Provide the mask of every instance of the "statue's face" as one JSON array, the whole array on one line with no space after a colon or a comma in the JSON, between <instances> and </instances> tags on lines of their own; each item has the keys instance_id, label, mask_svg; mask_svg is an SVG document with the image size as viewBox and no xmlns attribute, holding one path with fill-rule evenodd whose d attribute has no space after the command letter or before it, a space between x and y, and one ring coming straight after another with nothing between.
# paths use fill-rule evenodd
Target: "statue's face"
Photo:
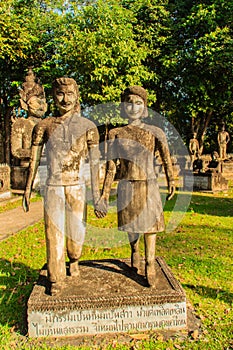
<instances>
[{"instance_id":1,"label":"statue's face","mask_svg":"<svg viewBox=\"0 0 233 350\"><path fill-rule=\"evenodd\" d=\"M140 96L136 95L129 95L124 103L124 108L126 113L130 121L136 120L141 118L143 114L145 105L144 101Z\"/></svg>"},{"instance_id":2,"label":"statue's face","mask_svg":"<svg viewBox=\"0 0 233 350\"><path fill-rule=\"evenodd\" d=\"M78 98L77 92L73 84L68 84L70 85L61 85L57 88L55 90L55 95L54 93L55 98L55 102L58 108L61 115L62 115L72 110L76 106Z\"/></svg>"},{"instance_id":3,"label":"statue's face","mask_svg":"<svg viewBox=\"0 0 233 350\"><path fill-rule=\"evenodd\" d=\"M38 118L42 118L47 110L47 106L46 99L38 97L39 96L33 96L28 100L27 105L28 103L28 112L29 116L33 116Z\"/></svg>"}]
</instances>

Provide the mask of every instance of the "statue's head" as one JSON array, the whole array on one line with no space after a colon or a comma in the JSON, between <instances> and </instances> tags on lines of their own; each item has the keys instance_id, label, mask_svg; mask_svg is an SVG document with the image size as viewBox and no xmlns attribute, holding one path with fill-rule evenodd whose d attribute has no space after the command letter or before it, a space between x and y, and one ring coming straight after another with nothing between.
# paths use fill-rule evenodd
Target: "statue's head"
<instances>
[{"instance_id":1,"label":"statue's head","mask_svg":"<svg viewBox=\"0 0 233 350\"><path fill-rule=\"evenodd\" d=\"M78 111L80 110L79 97L79 90L78 86L76 82L73 78L63 77L62 78L58 78L54 80L53 85L52 87L54 100L57 107L59 109L60 115L63 115L71 110Z\"/></svg>"},{"instance_id":2,"label":"statue's head","mask_svg":"<svg viewBox=\"0 0 233 350\"><path fill-rule=\"evenodd\" d=\"M221 130L224 131L225 131L225 123L223 121L221 125Z\"/></svg>"},{"instance_id":3,"label":"statue's head","mask_svg":"<svg viewBox=\"0 0 233 350\"><path fill-rule=\"evenodd\" d=\"M143 87L139 86L130 86L123 91L121 95L121 116L130 119L135 119L144 118L148 116L147 101L147 93L145 89Z\"/></svg>"},{"instance_id":4,"label":"statue's head","mask_svg":"<svg viewBox=\"0 0 233 350\"><path fill-rule=\"evenodd\" d=\"M212 160L217 160L219 157L218 153L216 152L218 151L213 151L212 154Z\"/></svg>"},{"instance_id":5,"label":"statue's head","mask_svg":"<svg viewBox=\"0 0 233 350\"><path fill-rule=\"evenodd\" d=\"M47 110L47 106L44 89L40 82L35 76L32 70L32 68L29 68L27 75L25 78L25 83L23 83L23 87L20 91L19 93L21 98L20 97L20 102L21 108L28 112L29 117L34 116L32 117L42 118L46 112Z\"/></svg>"}]
</instances>

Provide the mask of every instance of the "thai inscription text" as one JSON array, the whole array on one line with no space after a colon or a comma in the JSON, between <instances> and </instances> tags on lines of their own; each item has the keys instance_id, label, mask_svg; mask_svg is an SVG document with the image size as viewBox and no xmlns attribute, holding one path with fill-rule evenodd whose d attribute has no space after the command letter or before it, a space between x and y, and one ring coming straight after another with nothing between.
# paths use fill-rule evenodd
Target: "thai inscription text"
<instances>
[{"instance_id":1,"label":"thai inscription text","mask_svg":"<svg viewBox=\"0 0 233 350\"><path fill-rule=\"evenodd\" d=\"M30 336L40 337L43 336L57 336L87 334L97 334L115 332L126 332L132 330L141 330L139 331L157 329L171 329L186 328L186 306L185 302L180 302L178 303L171 303L159 305L141 306L127 306L126 308L86 310L64 310L51 312L47 313L42 311L32 312L29 318L29 330Z\"/></svg>"}]
</instances>

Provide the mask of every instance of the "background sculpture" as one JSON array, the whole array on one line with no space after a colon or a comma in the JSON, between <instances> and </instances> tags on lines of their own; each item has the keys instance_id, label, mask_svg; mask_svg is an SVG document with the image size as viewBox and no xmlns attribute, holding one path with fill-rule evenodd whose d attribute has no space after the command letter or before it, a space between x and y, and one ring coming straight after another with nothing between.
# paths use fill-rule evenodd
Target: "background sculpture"
<instances>
[{"instance_id":1,"label":"background sculpture","mask_svg":"<svg viewBox=\"0 0 233 350\"><path fill-rule=\"evenodd\" d=\"M217 136L219 148L219 155L221 160L223 160L227 158L227 144L229 143L230 139L229 133L226 131L225 130L225 123L222 123L221 131L218 132L218 136Z\"/></svg>"},{"instance_id":2,"label":"background sculpture","mask_svg":"<svg viewBox=\"0 0 233 350\"><path fill-rule=\"evenodd\" d=\"M28 166L31 154L32 138L32 131L34 127L40 120L43 117L47 110L47 105L43 86L41 85L39 81L35 76L31 68L29 68L28 73L25 79L26 81L23 86L19 93L21 98L20 97L20 102L21 108L27 112L27 118L21 117L12 119L11 140L11 149L12 155L16 158L20 160L20 166Z\"/></svg>"},{"instance_id":3,"label":"background sculpture","mask_svg":"<svg viewBox=\"0 0 233 350\"><path fill-rule=\"evenodd\" d=\"M118 212L118 229L124 231L128 232L128 236L131 247L131 266L135 271L139 271L140 267L140 261L139 242L140 234L144 234L145 252L145 273L149 287L155 285L155 253L156 233L164 230L164 222L163 209L156 177L154 166L154 156L158 150L164 167L168 184L169 194L168 199L172 198L175 192L172 163L167 142L165 135L161 129L157 127L143 123L142 118L147 116L147 93L141 86L133 86L126 89L121 96L121 114L129 120L129 125L113 129L109 132L107 169L101 199L97 207L96 213L97 217L103 217L107 211L107 204L109 197L111 187L116 171L116 162L118 166L118 177L120 180L118 186L117 208Z\"/></svg>"},{"instance_id":4,"label":"background sculpture","mask_svg":"<svg viewBox=\"0 0 233 350\"><path fill-rule=\"evenodd\" d=\"M217 152L215 150L211 155L211 159L207 166L207 170L205 171L210 172L220 172L220 170L221 170L219 166L220 164L219 159L218 161L219 156Z\"/></svg>"},{"instance_id":5,"label":"background sculpture","mask_svg":"<svg viewBox=\"0 0 233 350\"><path fill-rule=\"evenodd\" d=\"M63 287L66 276L66 270L64 244L65 238L69 262L69 272L71 276L79 277L79 268L78 263L81 255L85 232L86 207L85 194L85 181L83 169L86 158L89 154L90 163L92 191L94 204L95 205L99 199L99 181L98 177L99 163L99 150L98 145L99 135L96 127L94 123L80 115L79 92L76 82L70 78L59 78L54 81L53 86L54 99L59 111L59 115L55 117L49 117L39 122L34 129L33 133L32 152L27 183L23 201L23 206L25 211L29 211L29 201L33 182L39 162L44 143L46 143L46 150L48 174L46 185L44 203L45 208L44 213L46 237L48 278L51 283L51 294L54 295L59 292Z\"/></svg>"},{"instance_id":6,"label":"background sculpture","mask_svg":"<svg viewBox=\"0 0 233 350\"><path fill-rule=\"evenodd\" d=\"M195 133L193 133L193 137L194 138L190 139L189 145L189 149L191 158L191 167L193 167L193 164L196 159L197 159L200 154L199 143L196 137L197 137L197 134Z\"/></svg>"}]
</instances>

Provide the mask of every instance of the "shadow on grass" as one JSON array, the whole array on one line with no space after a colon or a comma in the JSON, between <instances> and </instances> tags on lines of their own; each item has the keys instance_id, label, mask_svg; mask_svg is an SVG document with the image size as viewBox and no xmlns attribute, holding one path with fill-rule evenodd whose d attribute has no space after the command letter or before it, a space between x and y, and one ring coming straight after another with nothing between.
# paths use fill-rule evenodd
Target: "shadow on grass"
<instances>
[{"instance_id":1,"label":"shadow on grass","mask_svg":"<svg viewBox=\"0 0 233 350\"><path fill-rule=\"evenodd\" d=\"M201 214L205 214L210 215L227 217L228 216L233 216L233 198L216 197L212 194L205 195L201 194L199 196L196 192L192 194L184 192L179 192L179 201L180 205L177 205L177 193L172 200L166 202L164 209L164 211L190 211ZM188 203L191 195L191 200L187 208L183 203Z\"/></svg>"},{"instance_id":2,"label":"shadow on grass","mask_svg":"<svg viewBox=\"0 0 233 350\"><path fill-rule=\"evenodd\" d=\"M26 317L27 305L27 301L29 297L33 287L33 285L38 278L39 274L39 270L34 270L27 266L21 263L12 263L9 261L4 259L0 259L0 298L1 302L0 309L0 323L7 326L12 327L22 335L25 335L27 332L27 321Z\"/></svg>"},{"instance_id":3,"label":"shadow on grass","mask_svg":"<svg viewBox=\"0 0 233 350\"><path fill-rule=\"evenodd\" d=\"M193 290L202 297L207 298L218 299L227 303L231 306L232 304L233 297L233 293L227 291L222 289L218 289L209 287L201 286L196 286L189 284L182 284L183 287L186 288Z\"/></svg>"},{"instance_id":4,"label":"shadow on grass","mask_svg":"<svg viewBox=\"0 0 233 350\"><path fill-rule=\"evenodd\" d=\"M191 202L191 205L194 211L201 214L205 214L217 216L225 216L223 217L232 216L233 214L233 198L215 197L210 196L206 196L206 197L195 194L193 194Z\"/></svg>"}]
</instances>

